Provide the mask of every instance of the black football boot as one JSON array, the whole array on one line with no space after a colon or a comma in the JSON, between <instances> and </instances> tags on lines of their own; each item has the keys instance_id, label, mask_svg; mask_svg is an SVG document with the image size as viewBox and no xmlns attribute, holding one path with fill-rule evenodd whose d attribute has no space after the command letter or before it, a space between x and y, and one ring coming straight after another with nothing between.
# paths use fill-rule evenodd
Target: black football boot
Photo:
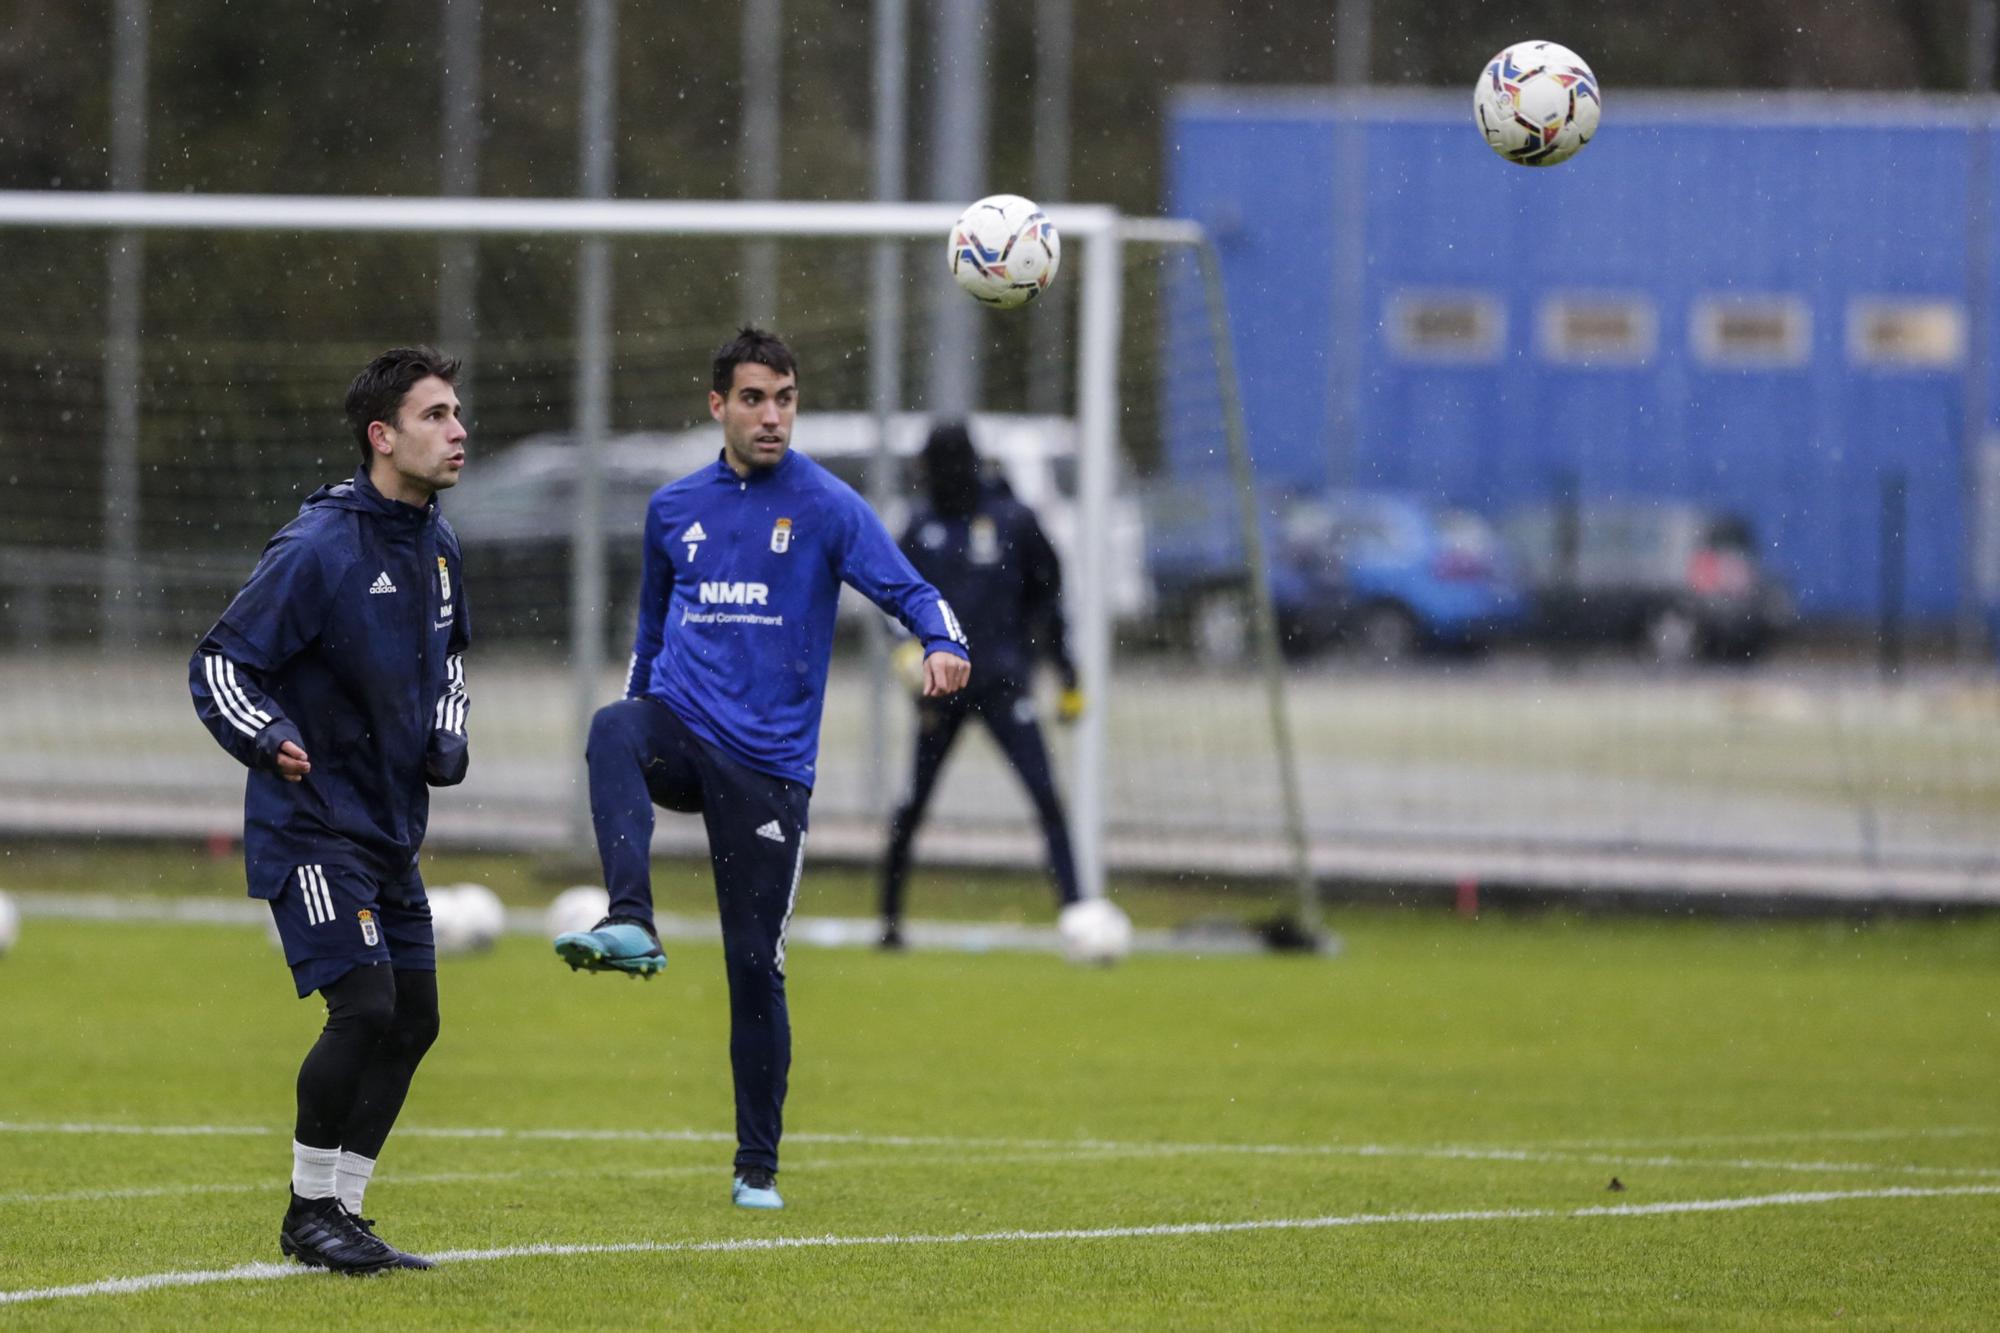
<instances>
[{"instance_id":1,"label":"black football boot","mask_svg":"<svg viewBox=\"0 0 2000 1333\"><path fill-rule=\"evenodd\" d=\"M282 1253L302 1264L350 1275L366 1275L399 1266L400 1253L363 1228L336 1198L306 1200L294 1194L281 1227L280 1242Z\"/></svg>"}]
</instances>

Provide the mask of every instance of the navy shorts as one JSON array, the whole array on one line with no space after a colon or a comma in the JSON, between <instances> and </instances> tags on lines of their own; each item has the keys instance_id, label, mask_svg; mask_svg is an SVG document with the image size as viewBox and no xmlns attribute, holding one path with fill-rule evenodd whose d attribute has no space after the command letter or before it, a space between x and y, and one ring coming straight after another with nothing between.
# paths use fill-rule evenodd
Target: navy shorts
<instances>
[{"instance_id":1,"label":"navy shorts","mask_svg":"<svg viewBox=\"0 0 2000 1333\"><path fill-rule=\"evenodd\" d=\"M402 877L390 878L351 865L316 863L292 867L283 887L269 900L275 925L301 999L335 982L358 966L387 962L397 969L435 971L435 946L430 908L419 873L413 865Z\"/></svg>"}]
</instances>

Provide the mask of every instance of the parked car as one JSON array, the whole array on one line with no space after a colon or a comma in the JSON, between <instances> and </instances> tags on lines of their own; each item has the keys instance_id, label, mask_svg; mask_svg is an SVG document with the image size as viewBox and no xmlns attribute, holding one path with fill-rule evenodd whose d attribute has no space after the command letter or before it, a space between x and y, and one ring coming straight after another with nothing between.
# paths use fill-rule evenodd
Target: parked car
<instances>
[{"instance_id":1,"label":"parked car","mask_svg":"<svg viewBox=\"0 0 2000 1333\"><path fill-rule=\"evenodd\" d=\"M1344 644L1370 660L1394 661L1424 650L1478 650L1515 627L1526 606L1491 527L1476 515L1394 492L1343 490L1315 496L1269 496L1260 503L1272 598L1282 645L1294 656ZM1177 489L1157 499L1148 517L1156 598L1199 655L1212 661L1240 657L1247 648L1249 622L1236 500L1225 489Z\"/></svg>"},{"instance_id":2,"label":"parked car","mask_svg":"<svg viewBox=\"0 0 2000 1333\"><path fill-rule=\"evenodd\" d=\"M533 435L489 456L478 456L444 500L445 513L462 539L481 637L537 637L559 646L567 631L578 456L568 434ZM680 431L630 433L607 440L602 449L608 638L613 649L630 643L646 505L655 489L712 463L721 449L720 429L711 424ZM1067 419L991 414L971 418L973 437L990 469L1036 512L1074 579L1077 531L1073 426ZM794 446L865 494L877 423L869 413L815 412L801 419ZM1115 500L1109 517L1107 597L1114 618L1143 615L1150 600L1138 506L1129 496ZM890 418L890 450L905 461L919 452L931 421L927 416L907 412ZM914 489L907 475L882 512L891 533L901 533ZM841 614L851 626L869 612L859 595L843 592Z\"/></svg>"},{"instance_id":3,"label":"parked car","mask_svg":"<svg viewBox=\"0 0 2000 1333\"><path fill-rule=\"evenodd\" d=\"M1736 516L1690 504L1621 501L1540 508L1509 517L1502 533L1532 595L1529 634L1552 643L1623 643L1665 663L1698 660L1748 661L1760 655L1788 629L1794 617L1791 595L1758 558L1749 524Z\"/></svg>"}]
</instances>

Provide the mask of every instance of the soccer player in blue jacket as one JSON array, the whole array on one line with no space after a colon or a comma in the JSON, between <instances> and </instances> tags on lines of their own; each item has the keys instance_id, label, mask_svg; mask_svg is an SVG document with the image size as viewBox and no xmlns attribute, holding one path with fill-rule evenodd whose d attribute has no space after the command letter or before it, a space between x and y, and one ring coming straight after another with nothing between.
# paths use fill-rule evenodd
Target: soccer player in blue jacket
<instances>
[{"instance_id":1,"label":"soccer player in blue jacket","mask_svg":"<svg viewBox=\"0 0 2000 1333\"><path fill-rule=\"evenodd\" d=\"M298 1072L291 1200L279 1234L282 1251L306 1264L351 1273L432 1266L381 1241L360 1213L368 1181L419 1064L439 1030L432 921L417 862L427 823L429 786L456 785L467 773L467 700L462 665L469 629L458 543L435 498L459 479L467 437L453 385L460 362L423 347L390 349L370 362L351 384L344 407L363 460L354 478L316 490L266 547L249 579L199 645L189 665L197 715L226 750L247 767L244 842L249 893L269 903L300 998L320 992L328 1018Z\"/></svg>"},{"instance_id":2,"label":"soccer player in blue jacket","mask_svg":"<svg viewBox=\"0 0 2000 1333\"><path fill-rule=\"evenodd\" d=\"M1057 714L1066 723L1080 717L1083 702L1070 656L1060 602L1061 576L1058 559L1033 512L1000 485L984 481L974 444L962 422L935 425L920 458L928 504L913 514L901 546L916 569L963 610L969 633L980 646L979 680L950 699L920 698L910 787L891 824L881 882L882 948L903 948L901 917L912 844L945 761L965 721L975 716L984 724L1026 787L1042 828L1059 908L1079 900L1078 878L1064 813L1056 790L1032 692L1033 667L1044 657L1056 668L1063 684Z\"/></svg>"},{"instance_id":3,"label":"soccer player in blue jacket","mask_svg":"<svg viewBox=\"0 0 2000 1333\"><path fill-rule=\"evenodd\" d=\"M924 644L924 691L939 698L963 688L971 671L965 640L951 607L912 568L866 502L822 466L789 448L799 393L796 360L780 338L746 326L714 358L709 410L722 427L723 447L715 463L658 491L648 503L638 623L625 698L596 712L588 739L587 762L595 836L610 897L609 915L593 929L558 936L554 950L573 967L650 977L666 964L654 927L649 861L656 805L703 816L709 842L729 984L737 1133L732 1199L743 1208L780 1209L775 1179L791 1050L785 991L786 934L799 882L838 594L844 580L898 619Z\"/></svg>"}]
</instances>

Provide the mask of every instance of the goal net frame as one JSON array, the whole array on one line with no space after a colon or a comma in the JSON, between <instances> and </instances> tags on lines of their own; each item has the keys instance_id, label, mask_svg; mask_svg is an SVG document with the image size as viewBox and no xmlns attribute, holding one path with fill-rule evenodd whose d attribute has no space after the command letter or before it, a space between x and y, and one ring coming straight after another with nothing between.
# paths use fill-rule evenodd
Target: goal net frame
<instances>
[{"instance_id":1,"label":"goal net frame","mask_svg":"<svg viewBox=\"0 0 2000 1333\"><path fill-rule=\"evenodd\" d=\"M601 244L616 238L922 240L945 236L956 218L955 206L938 203L831 203L158 194L139 192L0 191L0 228L129 233L171 232L569 238L583 246L575 318L576 436L581 447L571 614L574 725L578 760L605 666L601 450L609 421L610 297ZM1268 701L1288 849L1298 890L1300 922L1316 937L1319 923L1280 661L1217 260L1200 224L1185 220L1128 218L1107 205L1059 204L1046 208L1070 248L1072 280L1079 285L1074 360L1079 533L1068 601L1079 681L1089 697L1104 701L1112 688L1112 612L1107 600L1107 520L1116 483L1125 246L1189 247L1198 253L1233 485L1237 489L1253 632ZM1107 772L1105 709L1098 706L1079 719L1074 743L1070 814L1083 892L1101 897L1106 884ZM588 829L581 802L571 815L579 831Z\"/></svg>"}]
</instances>

